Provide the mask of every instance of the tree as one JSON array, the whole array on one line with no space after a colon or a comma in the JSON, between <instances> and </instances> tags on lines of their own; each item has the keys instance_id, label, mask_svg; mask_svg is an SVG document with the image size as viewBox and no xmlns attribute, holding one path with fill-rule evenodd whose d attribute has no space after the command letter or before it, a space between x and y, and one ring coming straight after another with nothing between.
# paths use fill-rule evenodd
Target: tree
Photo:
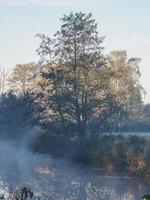
<instances>
[{"instance_id":1,"label":"tree","mask_svg":"<svg viewBox=\"0 0 150 200\"><path fill-rule=\"evenodd\" d=\"M9 84L10 88L10 90L16 93L25 93L29 90L35 91L36 89L36 80L38 72L39 69L37 64L33 63L28 63L30 64L19 64L14 67L16 68L13 68L12 73L11 73L9 78L8 79Z\"/></svg>"},{"instance_id":2,"label":"tree","mask_svg":"<svg viewBox=\"0 0 150 200\"><path fill-rule=\"evenodd\" d=\"M17 95L17 96L12 93L8 93L0 96L0 137L6 139L13 139L11 138L17 139L22 138L23 134L29 132L29 129L33 128L36 124L36 118L37 120L36 111L38 109L35 103L34 102L34 96L29 93L25 93L24 95Z\"/></svg>"},{"instance_id":3,"label":"tree","mask_svg":"<svg viewBox=\"0 0 150 200\"><path fill-rule=\"evenodd\" d=\"M0 94L3 94L5 91L5 85L6 79L5 68L1 66L0 67Z\"/></svg>"},{"instance_id":4,"label":"tree","mask_svg":"<svg viewBox=\"0 0 150 200\"><path fill-rule=\"evenodd\" d=\"M141 60L138 58L128 58L127 56L127 52L125 51L113 51L108 55L107 60L108 67L111 75L110 74L111 80L111 88L113 92L117 97L118 101L123 108L124 113L126 113L126 117L130 117L130 122L134 117L134 120L138 120L140 116L140 111L141 113L143 103L142 100L142 95L144 92L144 90L141 85L139 81L140 75L141 75L139 69L139 64ZM129 127L130 123L129 121L125 122ZM121 113L119 113L118 118L121 119ZM122 122L122 121L117 119L117 120Z\"/></svg>"},{"instance_id":5,"label":"tree","mask_svg":"<svg viewBox=\"0 0 150 200\"><path fill-rule=\"evenodd\" d=\"M140 73L139 69L139 65L140 59L138 58L132 58L128 59L127 56L127 52L125 51L114 51L110 53L108 57L108 64L110 68L111 74L112 72L111 81L112 89L117 95L120 102L125 105L129 100L130 99L134 97L141 96L141 92L142 88L139 82Z\"/></svg>"},{"instance_id":6,"label":"tree","mask_svg":"<svg viewBox=\"0 0 150 200\"><path fill-rule=\"evenodd\" d=\"M63 130L67 136L72 130L74 133L73 137L79 138L80 145L85 147L86 138L89 133L88 131L93 121L97 122L97 125L101 123L105 118L109 117L114 107L116 108L116 104L115 99L110 90L110 78L105 65L105 59L102 53L103 48L102 44L104 37L99 37L97 30L97 24L90 13L87 15L81 12L77 13L70 13L70 15L64 15L61 21L63 22L59 31L55 34L53 40L44 35L37 35L42 39L37 53L41 56L41 61L43 64L43 69L41 73L43 78L41 85L41 100L46 109L44 109L44 115L47 126L55 127L59 127L59 131ZM70 129L70 123L73 129ZM62 128L60 130L60 123Z\"/></svg>"}]
</instances>

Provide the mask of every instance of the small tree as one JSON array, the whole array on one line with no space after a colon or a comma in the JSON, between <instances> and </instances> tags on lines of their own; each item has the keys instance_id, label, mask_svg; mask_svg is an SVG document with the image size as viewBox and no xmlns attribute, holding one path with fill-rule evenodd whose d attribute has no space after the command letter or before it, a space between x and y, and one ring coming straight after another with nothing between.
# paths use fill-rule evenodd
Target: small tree
<instances>
[{"instance_id":1,"label":"small tree","mask_svg":"<svg viewBox=\"0 0 150 200\"><path fill-rule=\"evenodd\" d=\"M37 76L39 68L39 66L37 64L33 63L29 63L27 64L19 64L14 67L11 74L10 75L8 79L9 87L10 85L9 90L13 91L13 92L18 94L19 93L25 93L29 90L35 91L37 86L36 81Z\"/></svg>"}]
</instances>

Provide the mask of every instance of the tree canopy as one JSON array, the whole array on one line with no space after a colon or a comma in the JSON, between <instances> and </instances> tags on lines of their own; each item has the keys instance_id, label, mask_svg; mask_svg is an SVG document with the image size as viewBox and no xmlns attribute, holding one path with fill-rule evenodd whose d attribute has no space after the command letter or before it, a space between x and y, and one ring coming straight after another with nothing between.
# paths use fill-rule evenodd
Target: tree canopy
<instances>
[{"instance_id":1,"label":"tree canopy","mask_svg":"<svg viewBox=\"0 0 150 200\"><path fill-rule=\"evenodd\" d=\"M113 115L121 112L133 97L141 97L141 88L138 79L139 75L138 63L138 59L131 59L127 60L127 56L125 51L113 51L107 58L103 53L103 41L104 37L99 35L97 28L97 24L93 18L91 13L87 15L81 12L73 13L72 11L69 15L65 15L61 18L62 24L59 30L54 34L53 39L43 34L37 34L41 41L37 51L41 59L40 59L42 66L41 75L43 78L40 85L41 91L40 100L43 99L44 113L42 119L46 126L50 129L58 126L61 134L65 132L65 136L71 133L73 138L75 137L79 138L79 142L84 145L86 138L96 126L97 130L103 125L105 121Z\"/></svg>"}]
</instances>

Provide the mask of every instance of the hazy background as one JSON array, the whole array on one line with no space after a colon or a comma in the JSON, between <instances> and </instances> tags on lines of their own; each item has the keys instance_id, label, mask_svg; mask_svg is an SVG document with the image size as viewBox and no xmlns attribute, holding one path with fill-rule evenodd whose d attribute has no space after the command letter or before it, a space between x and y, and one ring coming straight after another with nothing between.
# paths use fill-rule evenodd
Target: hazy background
<instances>
[{"instance_id":1,"label":"hazy background","mask_svg":"<svg viewBox=\"0 0 150 200\"><path fill-rule=\"evenodd\" d=\"M38 33L52 34L59 29L60 23L59 19L61 18L63 14L67 14L73 11L82 11L87 13L92 12L94 17L98 23L98 29L101 35L105 35L106 37L104 44L106 53L112 50L127 50L129 56L138 57L142 58L141 70L142 76L141 80L142 84L146 90L147 94L145 102L150 102L150 80L149 76L150 72L149 60L150 44L150 28L149 24L150 14L150 1L148 0L97 0L21 0L0 0L0 64L8 67L12 67L17 63L24 63L38 60L35 51L38 46L38 41L34 36Z\"/></svg>"}]
</instances>

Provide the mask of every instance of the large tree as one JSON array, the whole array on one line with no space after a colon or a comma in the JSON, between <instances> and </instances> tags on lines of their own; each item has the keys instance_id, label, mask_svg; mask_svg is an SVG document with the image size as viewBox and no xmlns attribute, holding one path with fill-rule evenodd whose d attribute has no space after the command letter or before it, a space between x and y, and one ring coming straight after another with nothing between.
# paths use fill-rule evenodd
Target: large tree
<instances>
[{"instance_id":1,"label":"large tree","mask_svg":"<svg viewBox=\"0 0 150 200\"><path fill-rule=\"evenodd\" d=\"M74 131L74 137L77 136L81 145L85 147L85 142L89 128L93 122L97 122L99 124L113 112L116 105L114 95L112 95L110 88L110 78L105 65L105 59L102 53L103 48L102 43L104 37L100 37L97 31L97 24L90 13L87 15L81 12L76 13L71 13L68 15L64 15L62 19L61 18L62 24L60 30L55 34L53 40L43 35L37 35L42 39L37 53L41 56L41 61L43 64L43 68L42 72L43 80L41 83L41 93L42 103L45 112L43 115L47 125L53 127L59 127L60 132L63 131L66 135ZM68 125L70 129L70 124L72 124L73 130L68 130ZM60 130L60 123L62 128Z\"/></svg>"}]
</instances>

